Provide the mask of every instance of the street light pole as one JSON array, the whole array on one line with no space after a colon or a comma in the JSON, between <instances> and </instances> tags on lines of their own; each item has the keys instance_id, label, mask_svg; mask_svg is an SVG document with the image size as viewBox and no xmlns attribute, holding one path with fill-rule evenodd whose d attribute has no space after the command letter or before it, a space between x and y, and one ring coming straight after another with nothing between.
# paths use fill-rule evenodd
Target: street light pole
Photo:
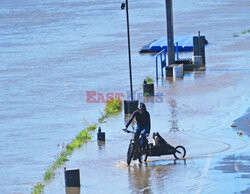
<instances>
[{"instance_id":1,"label":"street light pole","mask_svg":"<svg viewBox=\"0 0 250 194\"><path fill-rule=\"evenodd\" d=\"M168 61L168 65L174 64L175 62L175 57L174 42L174 38L173 21L173 15L172 0L167 0L165 1L166 7L166 11L167 29L167 43Z\"/></svg>"},{"instance_id":2,"label":"street light pole","mask_svg":"<svg viewBox=\"0 0 250 194\"><path fill-rule=\"evenodd\" d=\"M137 111L138 101L139 100L134 100L133 95L133 90L132 77L132 73L131 56L130 39L129 22L128 4L128 0L126 0L126 2L121 4L121 9L124 9L126 6L126 14L127 26L127 30L128 48L129 66L130 85L131 100L124 100L124 109L125 115L130 114L132 114L136 109Z\"/></svg>"},{"instance_id":3,"label":"street light pole","mask_svg":"<svg viewBox=\"0 0 250 194\"><path fill-rule=\"evenodd\" d=\"M129 20L128 5L128 0L126 0L126 11L127 27L127 33L128 45L128 49L129 65L129 69L130 81L130 85L131 99L133 102L133 92L132 77L132 73L131 60L131 56L130 41L130 37L129 24Z\"/></svg>"}]
</instances>

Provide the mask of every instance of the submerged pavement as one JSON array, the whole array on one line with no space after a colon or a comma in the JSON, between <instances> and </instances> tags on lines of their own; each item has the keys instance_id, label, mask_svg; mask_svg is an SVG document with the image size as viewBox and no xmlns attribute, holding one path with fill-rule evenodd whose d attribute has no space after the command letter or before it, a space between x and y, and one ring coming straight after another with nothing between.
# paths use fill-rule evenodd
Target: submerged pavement
<instances>
[{"instance_id":1,"label":"submerged pavement","mask_svg":"<svg viewBox=\"0 0 250 194\"><path fill-rule=\"evenodd\" d=\"M159 132L172 146L183 145L187 149L186 161L181 160L175 161L173 156L149 158L149 163L140 165L134 161L129 168L126 164L126 156L130 135L120 131L124 125L124 113L109 119L101 127L106 133L107 141L103 144L98 144L95 134L92 140L74 153L65 165L68 168L79 168L81 175L81 193L109 193L113 192L126 193L239 193L249 193L249 179L250 139L243 131L243 136L239 136L236 129L230 127L237 118L245 114L250 105L250 79L249 50L248 46L250 42L249 35L241 36L237 38L232 37L235 29L242 30L247 11L243 1L237 2L229 1L211 10L205 8L192 14L189 23L189 28L184 28L188 32L194 32L192 22L201 22L196 27L205 31L210 44L206 47L207 64L205 70L186 73L183 79L179 80L165 79L159 82L155 89L157 94L163 94L163 101L159 103L146 102L152 121L152 132ZM45 186L45 193L64 193L64 184L63 167L57 171L54 181ZM181 24L181 15L177 15L177 31L188 25ZM140 29L139 23L133 28ZM241 8L241 13L236 11ZM207 14L204 17L205 10Z\"/></svg>"},{"instance_id":2,"label":"submerged pavement","mask_svg":"<svg viewBox=\"0 0 250 194\"><path fill-rule=\"evenodd\" d=\"M249 107L249 76L250 70L249 33L242 34L249 26L249 3L244 0L199 1L191 0L175 0L174 5L175 35L196 35L199 30L205 35L209 42L206 48L207 65L205 70L187 73L183 80L163 79L156 88L156 92L163 95L163 101L159 103L146 103L152 118L152 133L157 131L169 142L175 146L180 144L185 146L187 150L186 162L173 160L173 156L149 159L148 165L135 163L129 168L125 164L130 135L123 133L124 115L120 114L101 126L108 136L105 145L97 144L95 134L92 140L74 153L65 165L68 168L80 168L81 173L82 193L109 193L113 192L126 193L225 193L249 191L249 138L242 127L234 129L230 127L234 120L244 115ZM129 86L127 56L126 21L125 12L120 10L120 1L110 0L104 3L97 0L80 2L76 0L65 2L58 0L48 0L44 1L21 1L19 3L3 0L1 10L1 49L1 113L0 117L1 137L0 141L1 159L1 193L30 193L31 186L42 180L45 170L54 161L62 146L71 141L78 132L85 127L85 121L97 122L104 104L85 104L86 91L108 92L117 91L125 93ZM130 10L132 62L134 88L140 88L144 78L148 76L155 77L155 58L151 55L141 55L137 53L143 44L166 35L165 9L164 1L143 0L130 2ZM45 186L45 193L64 193L63 166L57 172L54 180ZM243 130L243 136L237 136L237 130ZM180 54L180 57L192 57L188 54ZM233 37L235 33L239 37Z\"/></svg>"},{"instance_id":3,"label":"submerged pavement","mask_svg":"<svg viewBox=\"0 0 250 194\"><path fill-rule=\"evenodd\" d=\"M236 130L230 126L238 115L244 114L247 106L249 107L250 98L248 71L212 71L215 67L208 65L206 71L198 71L186 74L183 80L178 80L174 81L170 79L164 80L156 87L156 92L164 95L161 103L153 102L156 97L144 99L151 115L152 124L152 128L151 132L159 132L172 146L183 145L187 149L186 161L180 160L175 161L173 156L154 157L149 159L148 163L139 165L137 161L133 162L129 168L126 164L126 156L130 135L125 133L121 130L124 125L124 113L109 119L101 127L106 133L107 140L104 144L100 144L96 141L96 137L94 134L92 141L86 144L80 149L75 152L66 164L67 168L79 168L81 172L81 193L109 193L115 191L122 193L213 193L249 192L249 161L250 157L249 152L250 147L249 142L249 137L245 135L239 136ZM45 193L61 193L65 190L64 186L63 167L57 173L54 181L46 186ZM241 81L237 81L240 75Z\"/></svg>"},{"instance_id":4,"label":"submerged pavement","mask_svg":"<svg viewBox=\"0 0 250 194\"><path fill-rule=\"evenodd\" d=\"M108 119L107 123L102 124L102 128L106 133L107 141L103 144L98 144L95 134L91 141L75 152L66 164L67 168L80 168L81 173L82 193L109 193L115 191L119 191L119 193L181 193L225 193L249 191L249 136L238 136L236 131L230 126L239 111L244 111L245 106L250 102L249 91L245 90L241 83L237 85L233 84L234 79L223 78L229 86L225 86L217 87L217 77L222 75L210 76L206 75L206 72L195 72L187 75L181 80L174 82L166 80L161 85L156 88L156 92L164 92L163 103L147 103L148 110L151 114L152 124L152 128L151 132L158 132L173 146L184 145L187 151L186 161L180 160L175 161L173 156L169 156L149 158L149 163L140 165L135 161L129 168L126 164L126 156L127 148L129 143L130 135L121 131L124 121L124 114ZM46 193L60 193L64 191L64 184L63 169L59 169L54 181L45 188ZM236 99L231 106L225 106L233 102L231 98ZM235 87L234 93L232 93L231 86ZM196 73L199 78L194 78ZM195 83L193 79L199 79ZM214 84L213 88L210 84Z\"/></svg>"}]
</instances>

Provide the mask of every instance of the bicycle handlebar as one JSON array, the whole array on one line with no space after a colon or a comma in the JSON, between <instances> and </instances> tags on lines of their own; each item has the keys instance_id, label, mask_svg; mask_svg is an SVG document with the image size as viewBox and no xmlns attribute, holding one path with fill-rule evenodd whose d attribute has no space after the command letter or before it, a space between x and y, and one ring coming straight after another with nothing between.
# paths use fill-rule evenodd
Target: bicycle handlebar
<instances>
[{"instance_id":1,"label":"bicycle handlebar","mask_svg":"<svg viewBox=\"0 0 250 194\"><path fill-rule=\"evenodd\" d=\"M121 129L125 132L130 133L135 133L135 132L125 129Z\"/></svg>"}]
</instances>

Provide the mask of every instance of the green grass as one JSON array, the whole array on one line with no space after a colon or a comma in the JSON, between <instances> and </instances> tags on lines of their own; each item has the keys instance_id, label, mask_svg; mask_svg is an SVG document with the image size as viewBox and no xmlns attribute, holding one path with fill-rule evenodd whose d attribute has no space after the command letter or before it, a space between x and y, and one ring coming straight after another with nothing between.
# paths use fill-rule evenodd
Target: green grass
<instances>
[{"instance_id":1,"label":"green grass","mask_svg":"<svg viewBox=\"0 0 250 194\"><path fill-rule=\"evenodd\" d=\"M98 121L100 123L104 123L105 122L105 118L107 118L106 114L101 113L101 116Z\"/></svg>"},{"instance_id":2,"label":"green grass","mask_svg":"<svg viewBox=\"0 0 250 194\"><path fill-rule=\"evenodd\" d=\"M235 33L234 32L233 37L239 37L239 35Z\"/></svg>"},{"instance_id":3,"label":"green grass","mask_svg":"<svg viewBox=\"0 0 250 194\"><path fill-rule=\"evenodd\" d=\"M66 150L62 151L56 160L46 171L44 175L44 182L46 182L51 181L55 174L55 170L67 161L68 161L68 156L70 156L74 150L80 148L87 140L91 139L91 137L89 133L90 132L94 131L96 128L96 124L92 125L90 125L87 129L83 130L77 135L73 141L66 146ZM32 188L32 193L36 194L41 193L42 193L44 188L44 184L40 183L39 183Z\"/></svg>"},{"instance_id":4,"label":"green grass","mask_svg":"<svg viewBox=\"0 0 250 194\"><path fill-rule=\"evenodd\" d=\"M250 33L250 29L246 30L240 33L243 35L248 34L246 33ZM233 37L239 37L240 35L236 33L235 34L234 32Z\"/></svg>"},{"instance_id":5,"label":"green grass","mask_svg":"<svg viewBox=\"0 0 250 194\"><path fill-rule=\"evenodd\" d=\"M46 171L44 175L44 181L46 181L46 182L51 180L54 176L55 172L54 171L63 164L67 161L68 161L68 158L67 157L71 154L73 150L70 152L66 151L62 151L57 159L54 163L54 164L49 167Z\"/></svg>"},{"instance_id":6,"label":"green grass","mask_svg":"<svg viewBox=\"0 0 250 194\"><path fill-rule=\"evenodd\" d=\"M59 156L56 160L46 171L44 175L44 181L49 181L54 177L55 171L55 170L67 161L68 161L68 156L71 155L74 150L81 147L83 143L87 141L87 140L91 138L91 137L88 132L88 129L80 132L72 142L66 146L66 150L61 152Z\"/></svg>"},{"instance_id":7,"label":"green grass","mask_svg":"<svg viewBox=\"0 0 250 194\"><path fill-rule=\"evenodd\" d=\"M89 132L94 131L96 127L96 124L90 126L86 129L81 131L75 138L71 143L66 146L66 150L61 152L59 156L54 163L54 164L49 167L45 173L44 177L44 181L49 181L54 177L55 171L55 170L67 161L68 161L68 156L71 155L74 150L80 148L84 142L85 143L87 140L91 139Z\"/></svg>"},{"instance_id":8,"label":"green grass","mask_svg":"<svg viewBox=\"0 0 250 194\"><path fill-rule=\"evenodd\" d=\"M242 32L243 35L249 33L250 33L250 29L247 30Z\"/></svg>"},{"instance_id":9,"label":"green grass","mask_svg":"<svg viewBox=\"0 0 250 194\"><path fill-rule=\"evenodd\" d=\"M66 162L68 161L68 157L72 154L74 150L80 148L83 144L84 143L91 139L91 137L90 132L91 132L95 131L96 127L97 124L92 124L94 125L90 125L87 129L85 129L78 133L78 135L73 139L71 143L70 143L66 146L65 150L63 150L57 158L55 162L50 166L48 168L45 173L43 178L45 183L52 180L53 179L55 174L55 170L61 166ZM110 100L106 102L105 108L105 112L99 120L99 123L103 122L105 118L116 115L117 114L122 111L122 102L119 98L115 98ZM37 183L37 184L33 186L32 191L33 194L38 194L43 192L44 188L45 185L41 183Z\"/></svg>"},{"instance_id":10,"label":"green grass","mask_svg":"<svg viewBox=\"0 0 250 194\"><path fill-rule=\"evenodd\" d=\"M122 108L122 100L118 99L120 98L114 98L116 99L112 99L106 102L105 109L105 115L106 117L113 116L120 112L121 112Z\"/></svg>"},{"instance_id":11,"label":"green grass","mask_svg":"<svg viewBox=\"0 0 250 194\"><path fill-rule=\"evenodd\" d=\"M32 194L39 194L43 193L44 186L45 185L39 182L38 184L37 182L37 184L33 186L32 190Z\"/></svg>"},{"instance_id":12,"label":"green grass","mask_svg":"<svg viewBox=\"0 0 250 194\"><path fill-rule=\"evenodd\" d=\"M55 168L54 170L52 165L45 173L44 177L44 181L48 181L54 176L54 172Z\"/></svg>"},{"instance_id":13,"label":"green grass","mask_svg":"<svg viewBox=\"0 0 250 194\"><path fill-rule=\"evenodd\" d=\"M115 99L111 99L106 102L105 107L105 113L101 113L101 116L99 120L97 121L100 123L104 123L106 118L108 118L108 117L117 115L120 111L121 113L122 108L122 104L123 104L122 100L118 98L113 98Z\"/></svg>"}]
</instances>

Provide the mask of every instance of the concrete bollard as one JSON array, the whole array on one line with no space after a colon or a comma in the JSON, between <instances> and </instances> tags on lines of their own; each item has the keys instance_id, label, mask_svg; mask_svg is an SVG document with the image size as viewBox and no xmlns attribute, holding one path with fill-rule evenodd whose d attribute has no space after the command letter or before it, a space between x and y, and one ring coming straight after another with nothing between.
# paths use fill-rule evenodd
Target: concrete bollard
<instances>
[{"instance_id":1,"label":"concrete bollard","mask_svg":"<svg viewBox=\"0 0 250 194\"><path fill-rule=\"evenodd\" d=\"M97 140L100 141L105 141L105 132L101 132L101 127L99 127L97 135Z\"/></svg>"},{"instance_id":2,"label":"concrete bollard","mask_svg":"<svg viewBox=\"0 0 250 194\"><path fill-rule=\"evenodd\" d=\"M78 169L69 169L67 170L65 166L64 170L65 178L65 186L68 187L80 187L80 170Z\"/></svg>"},{"instance_id":3,"label":"concrete bollard","mask_svg":"<svg viewBox=\"0 0 250 194\"><path fill-rule=\"evenodd\" d=\"M192 59L192 61L195 67L201 67L202 65L202 56L193 56Z\"/></svg>"},{"instance_id":4,"label":"concrete bollard","mask_svg":"<svg viewBox=\"0 0 250 194\"><path fill-rule=\"evenodd\" d=\"M183 64L175 64L173 67L173 77L174 79L183 78L184 73L183 72Z\"/></svg>"},{"instance_id":5,"label":"concrete bollard","mask_svg":"<svg viewBox=\"0 0 250 194\"><path fill-rule=\"evenodd\" d=\"M144 81L143 88L143 92L144 96L154 96L154 83L148 83L150 84L146 83L145 79Z\"/></svg>"},{"instance_id":6,"label":"concrete bollard","mask_svg":"<svg viewBox=\"0 0 250 194\"><path fill-rule=\"evenodd\" d=\"M129 101L128 100L124 100L124 110L125 114L132 114L136 109L137 111L138 105L138 101L137 100L133 100Z\"/></svg>"}]
</instances>

